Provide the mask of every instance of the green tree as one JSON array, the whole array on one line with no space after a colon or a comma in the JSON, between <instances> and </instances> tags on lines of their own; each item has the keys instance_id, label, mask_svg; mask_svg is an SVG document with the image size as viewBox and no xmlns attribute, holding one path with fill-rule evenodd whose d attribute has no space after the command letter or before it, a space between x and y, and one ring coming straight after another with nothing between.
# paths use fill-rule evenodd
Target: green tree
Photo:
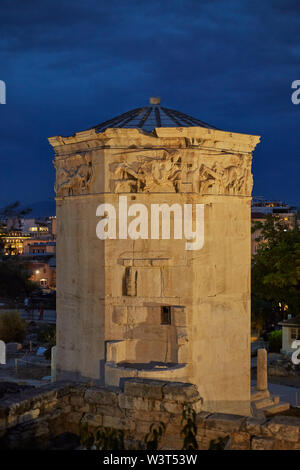
<instances>
[{"instance_id":1,"label":"green tree","mask_svg":"<svg viewBox=\"0 0 300 470\"><path fill-rule=\"evenodd\" d=\"M253 256L252 263L252 306L254 317L266 313L266 317L268 317L274 321L278 321L289 313L296 315L300 313L300 300L299 296L300 288L300 233L296 225L294 229L290 229L287 224L277 216L271 215L267 215L265 222L258 222L253 225L252 232L259 230L259 234L257 238L258 244L257 253Z\"/></svg>"}]
</instances>

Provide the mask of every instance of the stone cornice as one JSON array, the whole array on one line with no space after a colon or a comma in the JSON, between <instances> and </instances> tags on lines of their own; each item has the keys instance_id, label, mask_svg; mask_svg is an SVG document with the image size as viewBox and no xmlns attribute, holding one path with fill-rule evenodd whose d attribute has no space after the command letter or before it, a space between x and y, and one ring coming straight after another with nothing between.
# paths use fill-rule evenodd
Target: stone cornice
<instances>
[{"instance_id":1,"label":"stone cornice","mask_svg":"<svg viewBox=\"0 0 300 470\"><path fill-rule=\"evenodd\" d=\"M93 150L101 148L117 148L121 149L128 148L172 148L176 149L183 148L203 148L245 153L249 153L253 151L260 140L260 136L251 135L208 129L200 127L180 127L176 128L156 128L153 133L147 133L141 130L135 129L108 129L101 133L97 134L94 129L77 133L69 137L55 136L48 139L54 149L57 156L69 155L78 150L85 151Z\"/></svg>"}]
</instances>

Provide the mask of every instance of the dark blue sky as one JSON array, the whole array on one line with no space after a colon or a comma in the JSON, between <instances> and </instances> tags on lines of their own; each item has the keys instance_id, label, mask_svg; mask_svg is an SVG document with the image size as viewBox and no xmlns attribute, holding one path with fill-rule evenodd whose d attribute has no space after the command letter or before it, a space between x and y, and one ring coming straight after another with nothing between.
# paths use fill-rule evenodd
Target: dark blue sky
<instances>
[{"instance_id":1,"label":"dark blue sky","mask_svg":"<svg viewBox=\"0 0 300 470\"><path fill-rule=\"evenodd\" d=\"M262 141L254 154L253 166L255 187L253 194L282 199L299 205L299 141L300 105L296 106L291 103L291 82L300 78L300 0L125 0L0 0L0 79L5 81L7 86L7 105L0 105L0 147L1 165L0 206L18 199L27 204L53 197L54 172L52 163L53 153L46 137L56 135L70 135L130 109L148 104L149 96L161 96L163 105L189 114L225 130L262 135Z\"/></svg>"}]
</instances>

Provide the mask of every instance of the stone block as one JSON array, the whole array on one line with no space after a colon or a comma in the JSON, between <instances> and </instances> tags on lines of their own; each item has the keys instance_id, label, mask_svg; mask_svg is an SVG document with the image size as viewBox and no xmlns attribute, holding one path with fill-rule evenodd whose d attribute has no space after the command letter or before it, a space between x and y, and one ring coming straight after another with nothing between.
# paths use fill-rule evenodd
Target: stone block
<instances>
[{"instance_id":1,"label":"stone block","mask_svg":"<svg viewBox=\"0 0 300 470\"><path fill-rule=\"evenodd\" d=\"M35 402L33 402L32 407L32 409L39 409L37 408L41 409L43 407L43 403L42 400L38 400Z\"/></svg>"},{"instance_id":2,"label":"stone block","mask_svg":"<svg viewBox=\"0 0 300 470\"><path fill-rule=\"evenodd\" d=\"M201 412L197 414L196 421L197 426L202 427L206 426L205 425L205 422L208 417L212 415L212 413L211 412L201 411Z\"/></svg>"},{"instance_id":3,"label":"stone block","mask_svg":"<svg viewBox=\"0 0 300 470\"><path fill-rule=\"evenodd\" d=\"M118 401L117 397L119 396L115 393L104 388L100 387L93 387L88 389L87 389L84 395L84 398L86 402L94 404L116 406Z\"/></svg>"},{"instance_id":4,"label":"stone block","mask_svg":"<svg viewBox=\"0 0 300 470\"><path fill-rule=\"evenodd\" d=\"M201 399L198 399L200 400L194 402L190 404L191 408L197 413L195 414L199 414L201 411L203 407L203 404Z\"/></svg>"},{"instance_id":5,"label":"stone block","mask_svg":"<svg viewBox=\"0 0 300 470\"><path fill-rule=\"evenodd\" d=\"M115 306L113 310L112 317L112 322L115 324L120 326L128 324L127 323L127 311L126 307L122 306Z\"/></svg>"},{"instance_id":6,"label":"stone block","mask_svg":"<svg viewBox=\"0 0 300 470\"><path fill-rule=\"evenodd\" d=\"M300 448L300 443L293 442L285 440L277 439L275 439L274 448L272 449L277 450L299 450Z\"/></svg>"},{"instance_id":7,"label":"stone block","mask_svg":"<svg viewBox=\"0 0 300 470\"><path fill-rule=\"evenodd\" d=\"M33 391L32 394L37 395L32 397L33 400L41 400L44 402L49 402L54 400L57 399L58 395L57 394L57 390L52 388L48 389L49 385L48 387L47 385L47 389L43 387L42 387L37 391ZM26 393L26 397L27 399L27 394ZM28 396L29 399L31 397L29 396Z\"/></svg>"},{"instance_id":8,"label":"stone block","mask_svg":"<svg viewBox=\"0 0 300 470\"><path fill-rule=\"evenodd\" d=\"M300 422L299 418L295 417L285 416L276 416L271 419L263 426L263 430L268 432L268 434L273 436L277 439L293 442L297 442L299 439L299 430Z\"/></svg>"},{"instance_id":9,"label":"stone block","mask_svg":"<svg viewBox=\"0 0 300 470\"><path fill-rule=\"evenodd\" d=\"M187 316L186 311L184 307L178 307L174 306L173 308L173 312L174 324L178 327L186 327L187 323Z\"/></svg>"},{"instance_id":10,"label":"stone block","mask_svg":"<svg viewBox=\"0 0 300 470\"><path fill-rule=\"evenodd\" d=\"M160 400L162 400L163 396L163 392L162 392L165 382L152 380L135 379L133 380L129 380L125 381L124 386L124 393L127 395L136 396L144 398L150 398Z\"/></svg>"},{"instance_id":11,"label":"stone block","mask_svg":"<svg viewBox=\"0 0 300 470\"><path fill-rule=\"evenodd\" d=\"M134 397L123 394L119 396L119 405L121 409L140 410L149 411L153 410L160 411L161 407L161 402L157 400L150 399L138 397Z\"/></svg>"},{"instance_id":12,"label":"stone block","mask_svg":"<svg viewBox=\"0 0 300 470\"><path fill-rule=\"evenodd\" d=\"M177 414L182 415L183 409L183 405L179 403L167 401L164 401L163 404L163 408L168 412L173 414Z\"/></svg>"},{"instance_id":13,"label":"stone block","mask_svg":"<svg viewBox=\"0 0 300 470\"><path fill-rule=\"evenodd\" d=\"M198 400L200 397L196 385L183 383L179 383L173 382L175 383L170 383L166 384L163 388L163 392L164 400L172 401L176 401L181 403L185 402L189 403Z\"/></svg>"},{"instance_id":14,"label":"stone block","mask_svg":"<svg viewBox=\"0 0 300 470\"><path fill-rule=\"evenodd\" d=\"M137 420L136 423L135 433L137 438L138 439L143 441L147 433L149 433L151 424L155 422L153 420L151 423L148 421L143 421Z\"/></svg>"},{"instance_id":15,"label":"stone block","mask_svg":"<svg viewBox=\"0 0 300 470\"><path fill-rule=\"evenodd\" d=\"M74 383L61 380L57 382L55 382L51 385L54 385L57 392L57 397L62 399L64 397L69 396L74 393L76 393L76 389L77 390L82 387L82 385L86 388L86 384L76 384L75 386Z\"/></svg>"},{"instance_id":16,"label":"stone block","mask_svg":"<svg viewBox=\"0 0 300 470\"><path fill-rule=\"evenodd\" d=\"M232 450L250 450L250 434L245 432L234 432L231 436L231 441L230 446Z\"/></svg>"},{"instance_id":17,"label":"stone block","mask_svg":"<svg viewBox=\"0 0 300 470\"><path fill-rule=\"evenodd\" d=\"M205 421L205 427L209 429L219 430L225 432L231 433L231 432L240 430L241 427L246 418L242 416L236 415L219 413L215 413L207 417Z\"/></svg>"},{"instance_id":18,"label":"stone block","mask_svg":"<svg viewBox=\"0 0 300 470\"><path fill-rule=\"evenodd\" d=\"M133 431L135 428L135 422L131 421L126 418L115 417L111 416L103 416L103 426L106 427L110 427L114 429L127 430Z\"/></svg>"},{"instance_id":19,"label":"stone block","mask_svg":"<svg viewBox=\"0 0 300 470\"><path fill-rule=\"evenodd\" d=\"M49 401L44 403L42 408L46 410L50 409L48 408L52 408L56 406L57 406L58 402L58 400L52 400L54 401Z\"/></svg>"},{"instance_id":20,"label":"stone block","mask_svg":"<svg viewBox=\"0 0 300 470\"><path fill-rule=\"evenodd\" d=\"M149 426L153 422L161 422L165 423L172 422L173 424L177 424L180 422L181 418L176 415L170 415L169 413L161 411L152 411L149 413L145 413L144 411L140 410L125 410L125 416L130 419L148 422ZM178 417L178 422L177 420Z\"/></svg>"},{"instance_id":21,"label":"stone block","mask_svg":"<svg viewBox=\"0 0 300 470\"><path fill-rule=\"evenodd\" d=\"M64 418L64 415L62 409L58 408L54 410L49 410L49 414L43 416L43 420L44 419L48 418L46 419L50 422L51 421L56 421L61 418Z\"/></svg>"},{"instance_id":22,"label":"stone block","mask_svg":"<svg viewBox=\"0 0 300 470\"><path fill-rule=\"evenodd\" d=\"M199 429L197 433L197 438L204 439L204 438L209 442L212 440L216 440L219 438L223 438L227 437L230 433L225 431L208 429Z\"/></svg>"},{"instance_id":23,"label":"stone block","mask_svg":"<svg viewBox=\"0 0 300 470\"><path fill-rule=\"evenodd\" d=\"M119 407L126 410L127 409L132 410L136 409L135 404L137 401L137 399L133 397L122 394L123 395L119 395ZM148 410L148 401L146 401L145 404L144 410Z\"/></svg>"},{"instance_id":24,"label":"stone block","mask_svg":"<svg viewBox=\"0 0 300 470\"><path fill-rule=\"evenodd\" d=\"M274 439L270 438L267 438L255 436L251 439L251 449L254 450L273 450L275 442Z\"/></svg>"},{"instance_id":25,"label":"stone block","mask_svg":"<svg viewBox=\"0 0 300 470\"><path fill-rule=\"evenodd\" d=\"M171 423L169 424L177 425L181 425L182 421L182 414L173 414L165 413L166 417L167 417L167 421L165 421Z\"/></svg>"},{"instance_id":26,"label":"stone block","mask_svg":"<svg viewBox=\"0 0 300 470\"><path fill-rule=\"evenodd\" d=\"M19 424L30 421L35 419L39 416L40 412L40 410L39 409L35 409L27 412L19 416L18 421Z\"/></svg>"},{"instance_id":27,"label":"stone block","mask_svg":"<svg viewBox=\"0 0 300 470\"><path fill-rule=\"evenodd\" d=\"M125 412L119 408L119 406L100 405L96 405L96 407L94 413L98 414L111 416L120 417L124 416L124 414Z\"/></svg>"},{"instance_id":28,"label":"stone block","mask_svg":"<svg viewBox=\"0 0 300 470\"><path fill-rule=\"evenodd\" d=\"M103 418L102 415L99 415L85 414L82 419L81 421L82 423L86 423L89 425L87 426L97 427L102 426L103 422Z\"/></svg>"},{"instance_id":29,"label":"stone block","mask_svg":"<svg viewBox=\"0 0 300 470\"><path fill-rule=\"evenodd\" d=\"M253 435L258 435L262 433L262 425L266 422L266 418L248 417L243 423L241 429Z\"/></svg>"}]
</instances>

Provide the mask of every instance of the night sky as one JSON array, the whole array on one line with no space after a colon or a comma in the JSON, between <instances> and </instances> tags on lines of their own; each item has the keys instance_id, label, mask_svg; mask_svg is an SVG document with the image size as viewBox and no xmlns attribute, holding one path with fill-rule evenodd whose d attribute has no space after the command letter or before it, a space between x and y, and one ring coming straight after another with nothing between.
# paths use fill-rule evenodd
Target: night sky
<instances>
[{"instance_id":1,"label":"night sky","mask_svg":"<svg viewBox=\"0 0 300 470\"><path fill-rule=\"evenodd\" d=\"M57 135L71 135L136 107L147 105L150 96L161 96L163 106L182 111L224 130L261 135L262 139L253 157L254 187L253 194L283 200L300 206L299 187L299 140L300 105L293 105L291 99L291 83L300 78L300 0L148 0L0 0L0 79L7 83L7 105L0 105L0 149L1 165L0 206L19 200L26 204L47 200L54 197L53 151L46 137Z\"/></svg>"}]
</instances>

